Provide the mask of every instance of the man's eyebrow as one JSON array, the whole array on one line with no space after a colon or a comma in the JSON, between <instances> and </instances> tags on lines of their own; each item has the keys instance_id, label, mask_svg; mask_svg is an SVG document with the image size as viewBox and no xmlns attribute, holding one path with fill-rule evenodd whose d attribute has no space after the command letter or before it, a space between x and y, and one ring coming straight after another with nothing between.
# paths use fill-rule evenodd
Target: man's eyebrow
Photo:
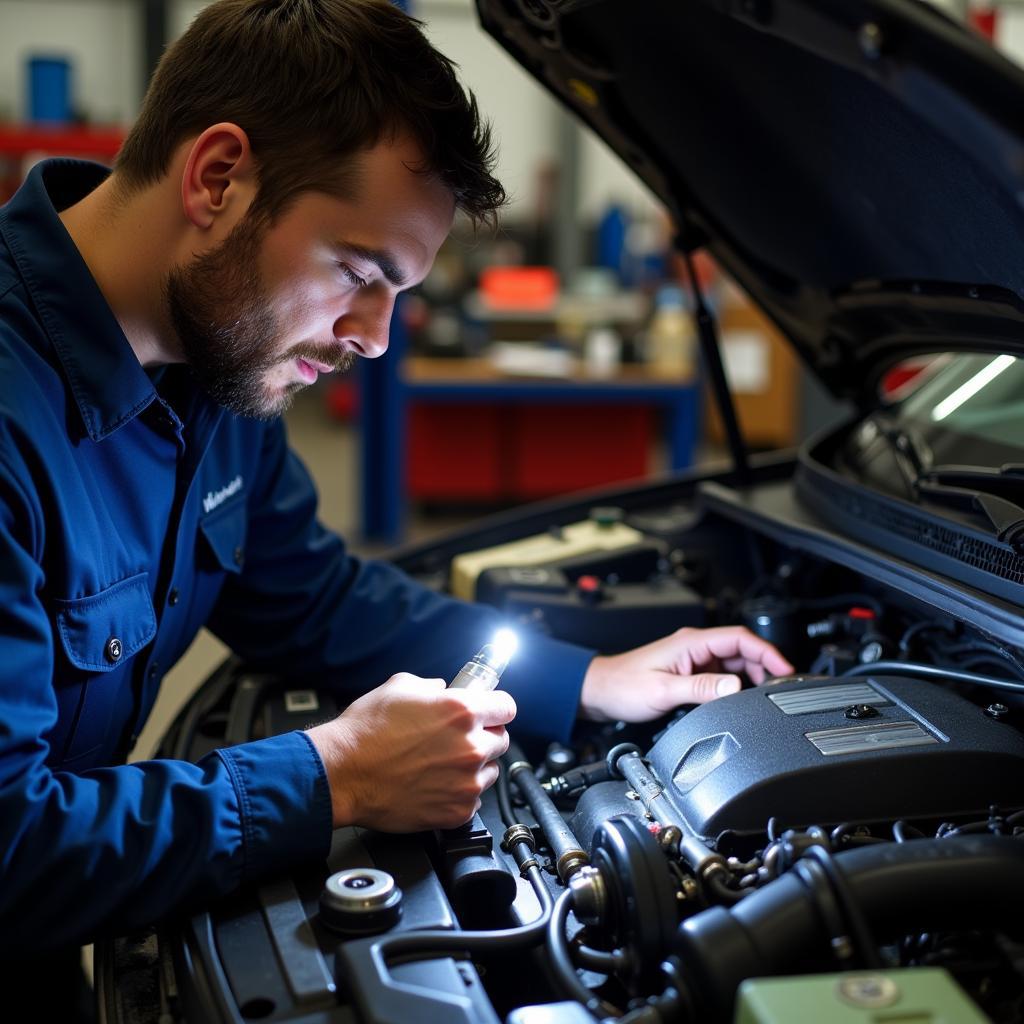
<instances>
[{"instance_id":1,"label":"man's eyebrow","mask_svg":"<svg viewBox=\"0 0 1024 1024\"><path fill-rule=\"evenodd\" d=\"M394 258L388 251L369 248L346 241L339 241L335 243L336 248L353 255L359 259L374 264L391 284L400 287L406 284L406 278Z\"/></svg>"}]
</instances>

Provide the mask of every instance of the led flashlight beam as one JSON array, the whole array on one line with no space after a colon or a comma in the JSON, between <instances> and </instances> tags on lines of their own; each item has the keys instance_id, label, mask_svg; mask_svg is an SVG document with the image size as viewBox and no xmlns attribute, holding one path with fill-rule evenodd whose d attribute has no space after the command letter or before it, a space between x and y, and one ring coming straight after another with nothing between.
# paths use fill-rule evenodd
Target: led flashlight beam
<instances>
[{"instance_id":1,"label":"led flashlight beam","mask_svg":"<svg viewBox=\"0 0 1024 1024\"><path fill-rule=\"evenodd\" d=\"M499 629L490 642L483 646L462 668L450 684L450 688L458 688L482 690L492 690L497 687L501 676L518 646L518 638L510 629Z\"/></svg>"}]
</instances>

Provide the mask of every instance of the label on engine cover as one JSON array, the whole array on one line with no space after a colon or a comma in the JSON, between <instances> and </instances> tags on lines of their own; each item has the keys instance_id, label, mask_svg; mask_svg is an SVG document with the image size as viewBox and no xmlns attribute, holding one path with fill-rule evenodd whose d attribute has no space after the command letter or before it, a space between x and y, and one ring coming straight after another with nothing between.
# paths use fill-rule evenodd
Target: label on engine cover
<instances>
[{"instance_id":1,"label":"label on engine cover","mask_svg":"<svg viewBox=\"0 0 1024 1024\"><path fill-rule=\"evenodd\" d=\"M869 684L859 683L829 684L775 694L769 694L768 698L785 714L792 715L843 709L854 704L883 705L890 703L890 699Z\"/></svg>"},{"instance_id":2,"label":"label on engine cover","mask_svg":"<svg viewBox=\"0 0 1024 1024\"><path fill-rule=\"evenodd\" d=\"M806 732L805 737L825 756L869 752L873 750L899 748L939 743L938 739L916 722L905 721L863 725L859 725Z\"/></svg>"}]
</instances>

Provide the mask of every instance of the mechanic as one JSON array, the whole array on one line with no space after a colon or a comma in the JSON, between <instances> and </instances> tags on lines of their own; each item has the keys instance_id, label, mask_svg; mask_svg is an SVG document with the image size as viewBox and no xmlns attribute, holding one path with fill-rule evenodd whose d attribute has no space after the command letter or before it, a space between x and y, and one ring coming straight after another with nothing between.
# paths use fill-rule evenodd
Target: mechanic
<instances>
[{"instance_id":1,"label":"mechanic","mask_svg":"<svg viewBox=\"0 0 1024 1024\"><path fill-rule=\"evenodd\" d=\"M353 823L393 832L448 826L467 821L496 777L509 721L524 733L566 739L574 718L642 720L740 688L740 671L756 683L792 668L772 646L738 627L683 631L627 654L607 658L540 636L530 636L499 692L446 691L444 682L494 629L495 613L429 592L388 565L357 559L317 520L314 485L288 445L279 415L294 392L324 373L385 352L395 295L423 280L459 208L477 221L489 219L505 198L495 178L489 133L446 59L430 47L416 23L384 0L221 0L205 9L162 60L112 173L89 163L56 159L39 164L0 214L0 643L0 938L9 974L30 985L33 955L74 948L104 931L132 929L328 850L332 828ZM166 672L205 625L247 661L273 672L316 673L353 701L339 718L310 729L221 750L196 765L166 760L125 764ZM35 978L54 978L55 959Z\"/></svg>"}]
</instances>

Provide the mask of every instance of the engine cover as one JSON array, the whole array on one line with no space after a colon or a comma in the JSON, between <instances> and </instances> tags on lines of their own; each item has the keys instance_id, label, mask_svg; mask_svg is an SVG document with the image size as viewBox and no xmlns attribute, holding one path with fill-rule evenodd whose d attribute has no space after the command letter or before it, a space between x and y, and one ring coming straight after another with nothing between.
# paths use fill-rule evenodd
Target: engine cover
<instances>
[{"instance_id":1,"label":"engine cover","mask_svg":"<svg viewBox=\"0 0 1024 1024\"><path fill-rule=\"evenodd\" d=\"M988 812L990 804L1005 809L1024 806L1024 737L1013 725L991 719L982 709L936 683L889 676L829 679L807 678L745 691L696 708L673 726L654 745L647 759L676 809L695 834L711 839L725 830L762 834L771 815L784 827L887 821L901 818L925 820Z\"/></svg>"}]
</instances>

